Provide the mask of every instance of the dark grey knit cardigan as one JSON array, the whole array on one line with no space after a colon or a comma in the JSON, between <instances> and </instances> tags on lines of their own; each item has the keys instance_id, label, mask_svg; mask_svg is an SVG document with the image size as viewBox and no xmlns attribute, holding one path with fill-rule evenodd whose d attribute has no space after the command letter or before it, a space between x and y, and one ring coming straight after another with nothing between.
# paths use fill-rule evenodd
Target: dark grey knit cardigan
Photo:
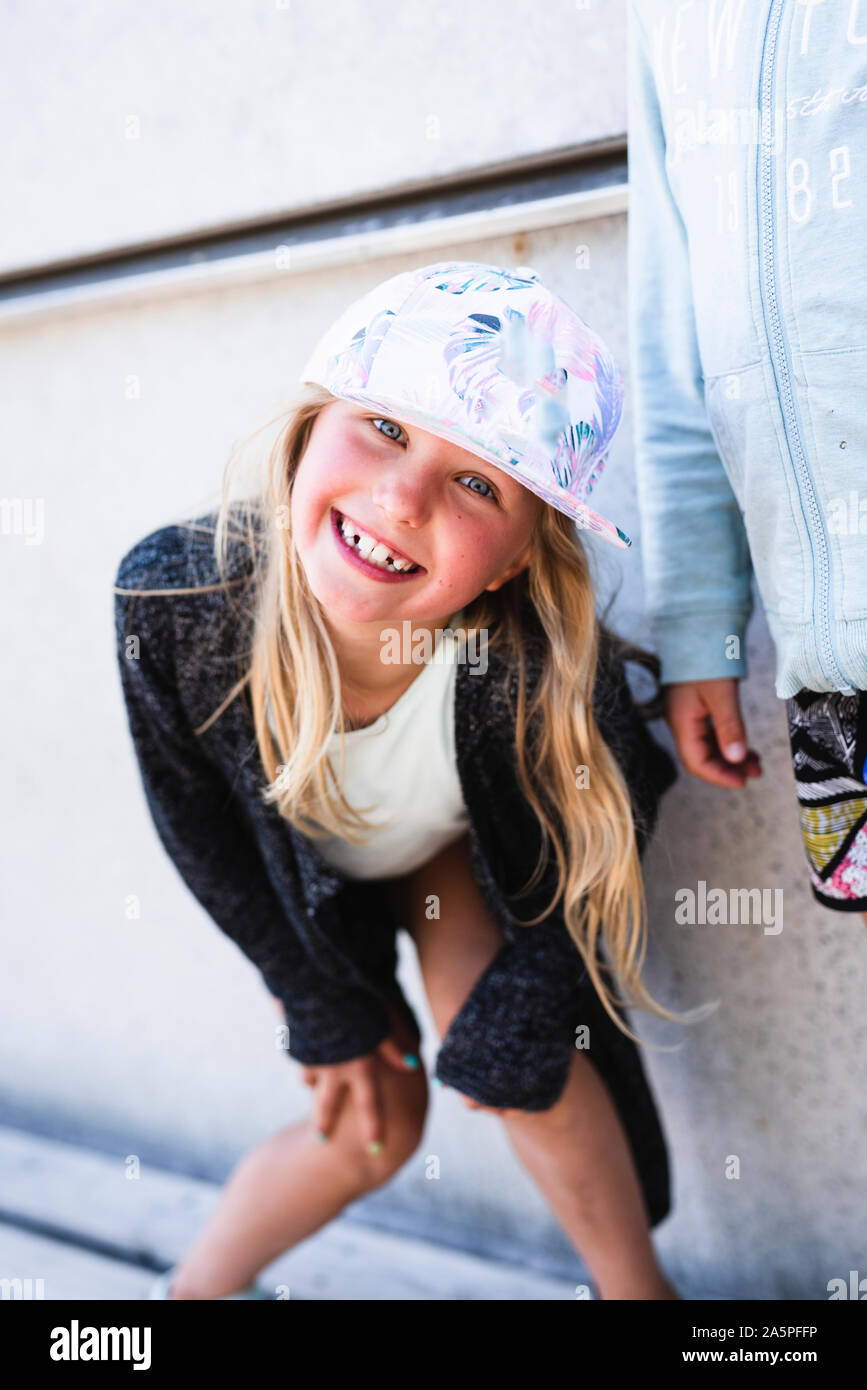
<instances>
[{"instance_id":1,"label":"dark grey knit cardigan","mask_svg":"<svg viewBox=\"0 0 867 1390\"><path fill-rule=\"evenodd\" d=\"M115 595L116 644L130 730L149 807L160 839L187 885L215 922L258 968L269 991L283 1002L289 1024L289 1054L306 1065L336 1063L369 1053L391 1030L382 999L394 1001L420 1039L417 1020L396 979L396 923L376 881L349 880L321 858L314 843L260 798L265 784L246 689L200 737L192 731L210 716L242 673L250 645L249 607L239 614L240 584L230 591L162 598ZM478 888L507 941L478 981L440 1044L435 1074L441 1082L491 1107L543 1110L555 1104L566 1083L579 1025L589 1025L589 1057L608 1086L629 1139L653 1226L670 1211L668 1151L637 1047L607 1017L558 908L539 926L514 926L505 912L505 899L527 883L542 845L538 822L518 783L512 718L501 687L506 669L494 650L484 675L461 663L456 670L455 729L457 766L469 817L473 870ZM677 776L672 761L650 735L633 702L623 669L603 645L594 708L604 738L623 766L637 817L640 850L655 825L658 797ZM169 524L138 541L120 561L114 586L125 589L182 588L219 582L213 551L214 512L195 520L196 531ZM552 864L531 894L510 904L515 916L527 920L550 903L556 876ZM539 670L538 618L527 608L529 691ZM247 544L233 540L228 577L242 579L252 568ZM514 704L518 674L511 672L509 689ZM137 655L126 643L131 635L139 638Z\"/></svg>"}]
</instances>

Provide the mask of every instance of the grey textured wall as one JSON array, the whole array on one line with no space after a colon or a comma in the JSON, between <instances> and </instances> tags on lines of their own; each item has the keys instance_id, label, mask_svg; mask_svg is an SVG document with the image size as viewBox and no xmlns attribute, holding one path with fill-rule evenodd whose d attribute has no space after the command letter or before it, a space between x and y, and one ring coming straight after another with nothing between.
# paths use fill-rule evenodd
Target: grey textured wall
<instances>
[{"instance_id":1,"label":"grey textured wall","mask_svg":"<svg viewBox=\"0 0 867 1390\"><path fill-rule=\"evenodd\" d=\"M364 287L411 265L453 256L535 266L607 339L627 377L627 414L594 501L637 541L625 556L597 545L602 589L620 588L615 611L621 630L643 637L639 526L631 462L625 303L625 217L457 244L261 283L117 302L36 320L7 320L0 331L6 496L45 499L45 536L38 546L13 533L0 536L5 654L3 865L6 969L0 977L0 1119L119 1146L220 1178L249 1144L306 1110L308 1093L274 1043L274 1013L258 976L190 898L158 843L142 797L124 720L112 644L110 587L118 557L133 540L213 494L232 443L278 410L315 334ZM3 265L34 264L483 165L618 133L623 122L622 7L516 6L526 30L506 30L488 1L474 5L337 7L296 4L236 12L230 5L151 8L93 6L88 37L66 17L41 41L38 81L7 90L22 218L7 237ZM768 634L759 612L751 630L745 704L751 742L762 751L765 775L742 792L721 792L683 776L667 797L661 827L646 861L651 922L648 986L676 1009L719 998L719 1012L689 1030L641 1024L645 1037L680 1049L646 1059L672 1146L676 1208L656 1238L670 1273L692 1297L825 1297L826 1280L863 1266L865 988L867 963L862 919L819 909L807 889L781 703L774 698ZM361 1205L369 1217L498 1250L519 1243L527 1258L574 1269L568 1244L512 1154L498 1121L435 1091L423 1146L394 1182ZM674 893L703 879L711 886L784 888L784 928L677 926ZM404 938L401 976L427 1027L426 1058L436 1049L411 946ZM135 151L116 132L123 112L150 113ZM325 68L300 58L320 49L324 13L338 38ZM12 47L32 41L38 7L15 13ZM424 117L441 112L440 143L426 139ZM142 898L142 920L125 920L127 894ZM456 134L446 119L459 109L476 115ZM425 1157L440 1156L440 1181L425 1179ZM589 265L576 268L577 244L589 246ZM740 1159L740 1178L725 1177L732 1155Z\"/></svg>"},{"instance_id":2,"label":"grey textured wall","mask_svg":"<svg viewBox=\"0 0 867 1390\"><path fill-rule=\"evenodd\" d=\"M38 2L4 14L5 79L0 84L0 182L15 189L15 219L4 219L0 272L274 214L348 200L386 189L425 186L435 179L619 137L626 128L622 80L623 6L557 1L541 8L527 0L387 4L354 0L270 0L241 6L225 0L154 0L146 6L95 0L60 8Z\"/></svg>"}]
</instances>

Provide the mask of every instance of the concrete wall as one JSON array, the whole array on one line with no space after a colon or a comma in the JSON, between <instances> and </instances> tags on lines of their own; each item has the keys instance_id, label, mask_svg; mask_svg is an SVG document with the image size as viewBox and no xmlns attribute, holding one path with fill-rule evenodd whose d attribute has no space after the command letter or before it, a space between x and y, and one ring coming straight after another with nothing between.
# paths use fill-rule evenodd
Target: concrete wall
<instances>
[{"instance_id":1,"label":"concrete wall","mask_svg":"<svg viewBox=\"0 0 867 1390\"><path fill-rule=\"evenodd\" d=\"M347 0L268 0L239 6L227 0L156 0L144 7L125 1L92 0L61 9L36 2L4 16L5 80L0 86L0 181L15 188L16 218L4 220L0 272L354 199L389 189L424 187L446 176L545 157L555 150L609 141L625 131L625 102L622 82L623 6L560 0L540 8L529 0L438 1L435 6Z\"/></svg>"},{"instance_id":2,"label":"concrete wall","mask_svg":"<svg viewBox=\"0 0 867 1390\"><path fill-rule=\"evenodd\" d=\"M0 536L5 664L3 846L6 969L0 977L0 1119L220 1179L250 1143L305 1112L309 1094L274 1043L274 1012L258 976L189 896L157 841L138 782L122 706L113 648L111 583L118 558L134 539L213 495L232 444L280 409L314 337L348 299L398 269L449 256L535 266L606 338L627 377L627 414L593 501L636 539L627 555L596 545L603 592L620 588L615 612L622 631L643 637L640 538L631 461L625 305L625 217L616 216L461 243L252 283L117 300L0 324L6 497L44 499L45 535L38 546L11 532ZM808 892L781 704L773 694L770 642L760 613L751 628L745 704L751 742L763 755L765 776L742 792L721 792L683 776L666 800L661 827L646 861L651 928L647 982L657 998L681 1010L713 997L722 1002L714 1018L689 1030L641 1024L645 1037L680 1050L646 1058L671 1143L676 1210L656 1236L668 1268L688 1297L824 1298L827 1279L863 1266L865 988L867 964L862 919L819 909ZM311 110L323 93L310 63L280 65L263 37L285 19L316 31L318 10L294 5L248 22L232 49L249 103L220 105L215 88L200 89L215 140L162 151L163 189L145 226L133 177L112 200L100 174L86 168L80 132L105 111L80 73L57 90L65 128L54 144L39 125L41 106L22 86L19 122L36 113L31 148L23 136L16 164L46 181L27 208L32 236L8 247L6 264L41 261L270 209L263 171L278 157L269 139L256 140L269 112ZM534 1262L567 1273L579 1269L567 1242L514 1157L496 1118L468 1112L453 1094L434 1090L427 1134L417 1155L388 1187L358 1206L357 1215ZM483 3L457 70L467 79L467 50L483 55L487 82L474 93L487 127L469 151L452 147L447 167L507 158L601 131L622 119L622 75L614 59L566 69L562 26L589 21L565 3L526 15L531 42L494 24L495 8ZM99 8L85 51L98 71L132 71L135 44L141 90L174 92L176 122L207 13L193 4L164 14L176 49L133 7ZM359 124L366 158L348 162L341 133L353 111L341 105L329 130L304 131L319 199L443 170L421 134ZM676 926L674 893L703 879L711 886L784 889L784 931ZM373 36L370 6L366 32L338 51L352 92L362 66L380 73L405 52L406 14ZM448 37L462 12L452 4L410 13L426 31L433 66L458 61ZM432 1064L436 1043L410 943L404 937L400 976L426 1027L426 1060ZM83 181L61 228L35 215L77 171ZM241 184L226 190L219 135L228 130ZM620 42L621 6L612 6L588 33ZM491 85L521 63L539 84L516 91ZM42 67L73 69L55 30ZM142 919L127 921L124 902L134 892L142 901ZM560 66L559 84L539 77L543 60ZM440 1157L440 1180L424 1177L429 1154ZM180 179L193 168L202 177L180 197ZM740 1179L724 1176L731 1155L740 1158ZM589 247L587 268L576 268L575 246ZM401 69L393 111L408 97ZM362 20L346 6L347 33ZM245 146L259 169L243 171ZM208 7L228 24L231 7Z\"/></svg>"}]
</instances>

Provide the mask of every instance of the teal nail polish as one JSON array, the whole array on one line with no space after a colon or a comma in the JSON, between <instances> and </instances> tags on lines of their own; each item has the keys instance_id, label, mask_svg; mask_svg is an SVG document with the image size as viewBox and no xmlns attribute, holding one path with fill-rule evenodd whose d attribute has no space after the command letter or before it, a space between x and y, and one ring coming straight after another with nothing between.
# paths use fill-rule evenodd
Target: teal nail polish
<instances>
[{"instance_id":1,"label":"teal nail polish","mask_svg":"<svg viewBox=\"0 0 867 1390\"><path fill-rule=\"evenodd\" d=\"M439 1078L435 1076L433 1079L434 1083L437 1087L442 1087L442 1083L443 1084Z\"/></svg>"},{"instance_id":2,"label":"teal nail polish","mask_svg":"<svg viewBox=\"0 0 867 1390\"><path fill-rule=\"evenodd\" d=\"M418 1068L419 1064L419 1060L415 1053L408 1052L403 1055L403 1059L410 1068Z\"/></svg>"},{"instance_id":3,"label":"teal nail polish","mask_svg":"<svg viewBox=\"0 0 867 1390\"><path fill-rule=\"evenodd\" d=\"M317 1142L323 1143L328 1141L328 1136L320 1131L316 1131L315 1137Z\"/></svg>"}]
</instances>

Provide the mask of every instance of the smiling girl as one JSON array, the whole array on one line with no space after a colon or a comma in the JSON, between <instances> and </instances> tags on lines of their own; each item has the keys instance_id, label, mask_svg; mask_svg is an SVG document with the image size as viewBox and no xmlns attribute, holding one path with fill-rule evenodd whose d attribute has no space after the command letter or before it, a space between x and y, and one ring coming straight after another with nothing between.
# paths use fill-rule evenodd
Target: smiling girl
<instances>
[{"instance_id":1,"label":"smiling girl","mask_svg":"<svg viewBox=\"0 0 867 1390\"><path fill-rule=\"evenodd\" d=\"M159 1280L152 1296L193 1299L257 1297L249 1282L271 1261L393 1175L419 1148L429 1096L418 1023L395 977L397 929L410 933L440 1044L435 1079L503 1123L511 1143L606 1298L677 1298L656 1260L649 1232L670 1210L665 1139L623 1007L630 1003L671 1019L640 982L647 924L639 860L674 767L650 736L628 690L623 659L654 660L617 639L598 619L581 527L625 548L629 538L586 504L620 419L622 383L603 342L533 271L451 261L396 275L351 305L316 345L256 496L229 504L227 481L218 515L151 533L124 555L116 579L116 616L121 675L136 755L156 829L185 881L216 922L258 967L285 1021L288 1049L314 1093L310 1115L258 1146L233 1172L219 1207L183 1261ZM385 637L407 622L438 656L419 663L416 643L385 660ZM456 623L482 639L486 661L473 667L454 658Z\"/></svg>"}]
</instances>

